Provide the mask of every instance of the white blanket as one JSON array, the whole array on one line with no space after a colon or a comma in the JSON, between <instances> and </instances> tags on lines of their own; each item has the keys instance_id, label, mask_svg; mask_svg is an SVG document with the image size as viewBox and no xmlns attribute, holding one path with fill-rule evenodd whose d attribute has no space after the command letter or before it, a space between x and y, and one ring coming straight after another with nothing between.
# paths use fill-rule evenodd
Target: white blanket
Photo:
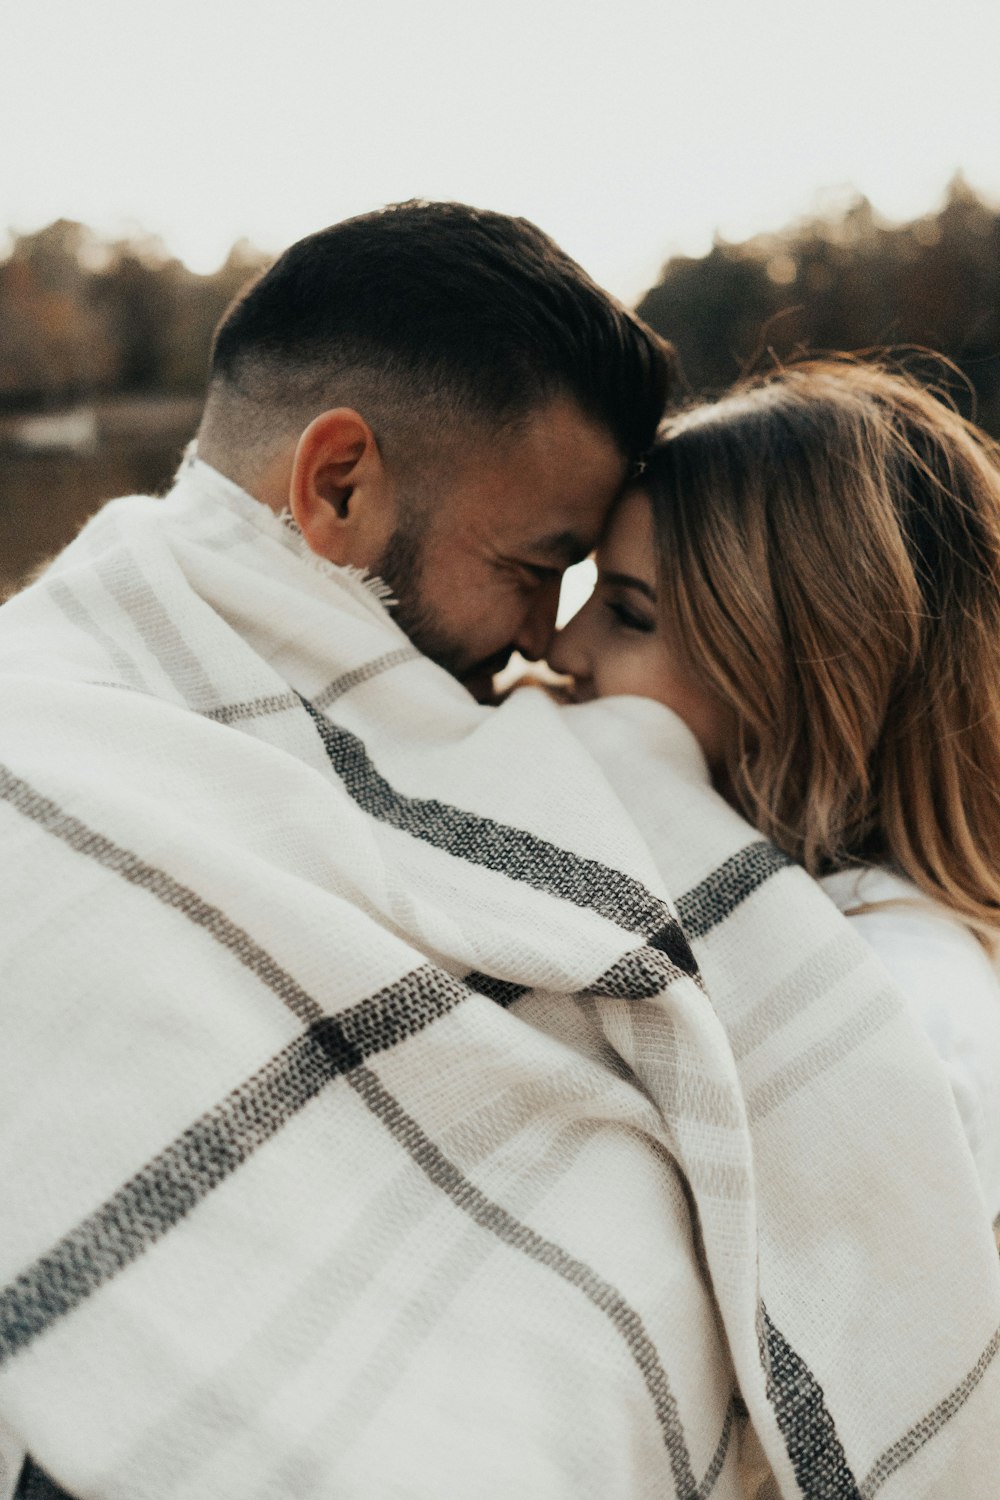
<instances>
[{"instance_id":1,"label":"white blanket","mask_svg":"<svg viewBox=\"0 0 1000 1500\"><path fill-rule=\"evenodd\" d=\"M530 690L487 710L412 649L362 580L308 563L300 538L206 466L189 462L170 498L110 504L39 582L0 610L3 1047L0 1053L0 1419L50 1478L74 1495L114 1500L320 1496L346 1500L635 1500L739 1495L735 1428L746 1406L783 1497L988 1500L1000 1491L1000 1273L984 1204L943 1073L874 959L828 900L703 787L691 738L666 709L629 699L563 711Z\"/></svg>"}]
</instances>

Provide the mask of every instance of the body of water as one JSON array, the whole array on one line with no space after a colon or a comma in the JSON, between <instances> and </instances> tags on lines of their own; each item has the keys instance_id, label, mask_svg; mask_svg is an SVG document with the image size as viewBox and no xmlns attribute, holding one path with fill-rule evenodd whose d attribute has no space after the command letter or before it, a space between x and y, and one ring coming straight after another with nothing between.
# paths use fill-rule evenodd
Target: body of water
<instances>
[{"instance_id":1,"label":"body of water","mask_svg":"<svg viewBox=\"0 0 1000 1500\"><path fill-rule=\"evenodd\" d=\"M160 493L168 487L198 423L201 399L135 398L83 406L67 412L28 417L8 417L0 420L0 596L7 596L36 568L68 543L88 518L108 499L131 493Z\"/></svg>"}]
</instances>

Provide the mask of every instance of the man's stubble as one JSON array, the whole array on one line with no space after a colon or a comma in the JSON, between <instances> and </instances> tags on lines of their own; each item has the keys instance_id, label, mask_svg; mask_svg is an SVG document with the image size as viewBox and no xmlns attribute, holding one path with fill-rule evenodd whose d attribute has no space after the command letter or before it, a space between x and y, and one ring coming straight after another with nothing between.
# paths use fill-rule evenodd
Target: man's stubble
<instances>
[{"instance_id":1,"label":"man's stubble","mask_svg":"<svg viewBox=\"0 0 1000 1500\"><path fill-rule=\"evenodd\" d=\"M441 624L426 599L427 560L433 548L427 518L415 505L393 534L375 571L392 592L394 603L389 607L394 619L418 650L469 688L480 700L489 701L491 677L503 669L510 657L512 648L508 645L485 660L477 660L469 651L465 642L456 640Z\"/></svg>"}]
</instances>

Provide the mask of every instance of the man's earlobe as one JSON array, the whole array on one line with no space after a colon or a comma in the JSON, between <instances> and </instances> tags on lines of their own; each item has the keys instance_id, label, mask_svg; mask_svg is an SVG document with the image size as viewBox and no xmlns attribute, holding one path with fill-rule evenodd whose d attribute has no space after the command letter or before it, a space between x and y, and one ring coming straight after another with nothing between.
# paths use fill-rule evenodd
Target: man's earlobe
<instances>
[{"instance_id":1,"label":"man's earlobe","mask_svg":"<svg viewBox=\"0 0 1000 1500\"><path fill-rule=\"evenodd\" d=\"M380 455L371 430L359 414L348 408L336 408L318 415L301 434L295 452L289 486L289 509L312 551L334 563L370 566L370 561L363 559L369 527L365 513L368 496L382 489L383 471Z\"/></svg>"}]
</instances>

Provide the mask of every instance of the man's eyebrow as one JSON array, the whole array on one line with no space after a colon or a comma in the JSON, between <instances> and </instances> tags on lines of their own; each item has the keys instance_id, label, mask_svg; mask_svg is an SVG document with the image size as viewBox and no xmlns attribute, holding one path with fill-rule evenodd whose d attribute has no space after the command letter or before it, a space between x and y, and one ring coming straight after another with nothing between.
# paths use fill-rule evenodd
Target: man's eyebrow
<instances>
[{"instance_id":1,"label":"man's eyebrow","mask_svg":"<svg viewBox=\"0 0 1000 1500\"><path fill-rule=\"evenodd\" d=\"M622 573L602 571L600 575L600 582L636 590L648 598L653 604L657 604L657 596L655 591L648 583L634 576Z\"/></svg>"},{"instance_id":2,"label":"man's eyebrow","mask_svg":"<svg viewBox=\"0 0 1000 1500\"><path fill-rule=\"evenodd\" d=\"M593 549L592 544L587 542L577 534L569 530L545 536L532 542L530 549L532 553L543 555L564 566L570 566L586 559Z\"/></svg>"}]
</instances>

